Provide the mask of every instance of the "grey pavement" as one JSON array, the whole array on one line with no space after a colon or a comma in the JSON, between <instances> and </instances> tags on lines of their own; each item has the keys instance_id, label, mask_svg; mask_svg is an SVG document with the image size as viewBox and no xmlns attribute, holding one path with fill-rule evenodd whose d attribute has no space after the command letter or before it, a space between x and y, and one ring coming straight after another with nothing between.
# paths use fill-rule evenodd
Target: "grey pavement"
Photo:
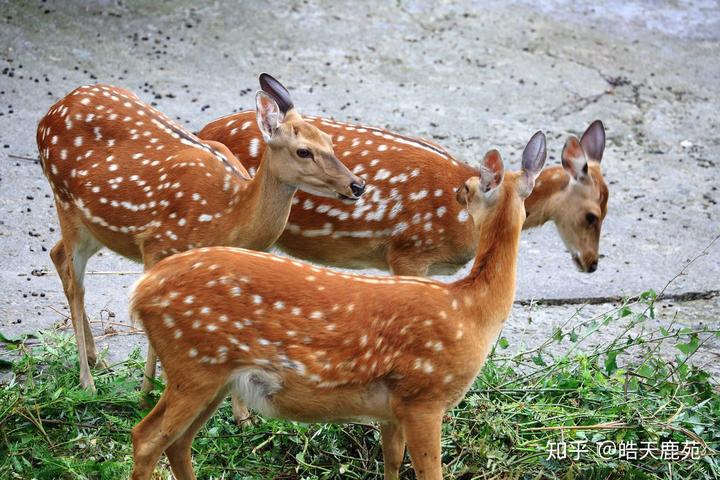
<instances>
[{"instance_id":1,"label":"grey pavement","mask_svg":"<svg viewBox=\"0 0 720 480\"><path fill-rule=\"evenodd\" d=\"M511 165L517 166L522 146L537 128L548 133L550 163L556 163L567 134L580 134L595 117L604 120L609 138L602 166L611 189L609 211L602 234L600 266L594 275L577 272L552 225L522 234L517 295L518 299L565 299L633 295L650 288L659 290L720 233L718 195L720 64L720 7L716 1L620 2L521 1L451 2L190 2L88 1L0 2L0 271L5 293L0 300L0 330L11 335L48 328L61 322L69 310L47 252L60 237L49 187L36 161L35 131L37 122L53 102L80 84L103 82L124 86L193 129L235 110L251 108L259 72L270 72L288 85L301 113L326 115L341 120L354 120L432 139L469 164L476 164L487 149L497 146ZM90 261L85 302L92 318L127 324L127 292L137 274L142 268L106 250ZM720 289L720 242L715 243L667 288L679 300L664 305L668 319L676 315L690 324L718 324L718 299L681 301L686 293ZM562 305L533 309L533 330L523 339L541 339L578 306ZM139 335L107 336L116 359L145 340ZM531 314L517 306L503 335L518 336ZM720 344L709 344L709 360L717 360ZM40 277L31 273L46 270L52 273ZM580 313L591 316L594 306Z\"/></svg>"}]
</instances>

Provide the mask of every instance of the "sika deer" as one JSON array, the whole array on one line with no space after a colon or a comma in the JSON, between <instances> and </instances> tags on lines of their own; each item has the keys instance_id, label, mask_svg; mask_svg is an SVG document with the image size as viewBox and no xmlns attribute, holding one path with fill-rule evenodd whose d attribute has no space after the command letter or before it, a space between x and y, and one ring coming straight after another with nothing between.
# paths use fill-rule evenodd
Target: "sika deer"
<instances>
[{"instance_id":1,"label":"sika deer","mask_svg":"<svg viewBox=\"0 0 720 480\"><path fill-rule=\"evenodd\" d=\"M545 137L538 131L524 150L521 173L505 173L498 151L486 154L478 177L469 178L458 191L456 200L468 210L480 238L474 265L468 277L450 284L412 277L373 277L343 274L266 253L226 248L203 248L167 258L148 271L138 283L131 299L131 316L145 325L149 339L166 369L167 387L157 405L132 431L134 450L133 479L149 479L161 454L166 452L176 479L192 479L191 446L193 438L230 390L239 394L254 409L268 416L307 422L341 422L371 419L381 423L386 479L397 479L406 443L418 479L441 479L441 424L444 413L459 402L476 377L513 304L519 238L525 214L523 199L529 195L545 160Z\"/></svg>"},{"instance_id":2,"label":"sika deer","mask_svg":"<svg viewBox=\"0 0 720 480\"><path fill-rule=\"evenodd\" d=\"M454 272L473 258L477 238L466 211L452 201L453 189L465 179L478 173L476 169L456 161L446 150L425 140L408 137L382 129L307 116L307 121L333 134L335 150L350 169L369 182L368 194L351 206L330 200L320 201L302 193L296 195L286 228L276 245L293 256L336 267L389 269L396 275L425 275ZM545 169L538 180L538 187L525 202L528 218L523 228L529 228L553 221L579 269L591 273L597 268L600 229L607 210L608 189L600 168L605 145L605 131L602 123L597 119L588 128L580 141L581 148L573 148L563 155L563 165ZM211 122L197 134L202 138L221 142L238 156L251 155L243 161L252 173L257 161L252 148L259 136L251 120L252 112L241 112ZM576 139L567 142L577 145Z\"/></svg>"},{"instance_id":3,"label":"sika deer","mask_svg":"<svg viewBox=\"0 0 720 480\"><path fill-rule=\"evenodd\" d=\"M37 139L43 170L53 190L62 238L50 252L69 302L80 358L80 380L84 388L95 388L88 365L96 362L96 349L84 307L84 273L88 259L104 247L144 264L145 270L166 256L199 246L230 245L262 250L270 247L281 233L286 223L294 193L299 188L321 195L355 201L364 190L364 182L345 168L334 155L329 136L304 121L294 109L286 89L268 74L260 77L262 89L257 95L257 124L267 144L254 179L250 179L241 163L219 142L203 141L128 91L117 87L98 85L80 87L53 105L39 123ZM154 374L155 361L148 361L148 374Z\"/></svg>"}]
</instances>

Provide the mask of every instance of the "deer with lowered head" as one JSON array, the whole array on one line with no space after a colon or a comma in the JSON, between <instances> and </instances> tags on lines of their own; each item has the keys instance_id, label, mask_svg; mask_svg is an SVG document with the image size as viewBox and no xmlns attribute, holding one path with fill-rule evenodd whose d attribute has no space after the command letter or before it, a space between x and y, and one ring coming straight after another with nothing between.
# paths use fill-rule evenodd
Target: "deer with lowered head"
<instances>
[{"instance_id":1,"label":"deer with lowered head","mask_svg":"<svg viewBox=\"0 0 720 480\"><path fill-rule=\"evenodd\" d=\"M301 118L295 109L286 89L271 76L263 73L260 77L261 90L256 95L256 122L266 147L254 146L259 159L256 175L252 179L238 159L221 143L202 140L127 90L109 85L92 85L79 87L51 107L38 125L37 142L43 169L53 191L62 236L50 254L60 277L68 300L80 358L80 380L83 387L95 388L89 365L96 363L96 349L84 305L84 273L88 259L104 247L149 268L164 257L196 247L215 245L236 246L260 250L269 248L284 229L295 192L300 189L319 195L355 202L364 191L365 182L352 173L335 157L329 136ZM144 389L150 386L146 378L154 375L155 360L150 348Z\"/></svg>"},{"instance_id":2,"label":"deer with lowered head","mask_svg":"<svg viewBox=\"0 0 720 480\"><path fill-rule=\"evenodd\" d=\"M458 403L473 382L511 310L514 297L517 253L525 212L524 200L529 196L546 158L544 134L537 132L523 151L521 172L505 172L498 151L486 153L477 177L466 180L457 191L457 202L467 210L478 233L476 257L469 276L450 284L414 277L373 277L341 273L265 253L229 248L200 248L160 261L139 280L131 297L131 318L141 322L167 373L167 387L156 406L132 431L134 464L132 479L149 479L160 456L165 453L177 479L192 479L191 446L194 437L229 392L236 392L251 408L267 416L306 422L345 422L369 420L380 422L386 479L397 479L406 444L417 479L441 479L441 424L444 413Z\"/></svg>"},{"instance_id":3,"label":"deer with lowered head","mask_svg":"<svg viewBox=\"0 0 720 480\"><path fill-rule=\"evenodd\" d=\"M453 202L454 188L465 179L477 174L477 170L456 160L445 149L426 140L409 137L383 129L306 115L307 121L333 135L334 146L339 157L351 170L369 183L367 194L353 206L300 193L296 195L286 229L275 245L293 256L336 267L387 269L397 275L425 276L430 274L453 273L473 258L477 241L476 231L465 210ZM598 267L600 231L607 212L608 189L600 167L605 147L605 131L602 122L595 120L580 138L569 137L562 155L562 166L547 167L541 174L534 191L525 201L527 220L522 228L531 228L553 221L578 270L593 273ZM221 142L237 155L247 156L259 140L260 134L252 121L253 112L247 110L212 121L197 134L202 138ZM257 166L257 158L250 155L245 164L252 173Z\"/></svg>"}]
</instances>

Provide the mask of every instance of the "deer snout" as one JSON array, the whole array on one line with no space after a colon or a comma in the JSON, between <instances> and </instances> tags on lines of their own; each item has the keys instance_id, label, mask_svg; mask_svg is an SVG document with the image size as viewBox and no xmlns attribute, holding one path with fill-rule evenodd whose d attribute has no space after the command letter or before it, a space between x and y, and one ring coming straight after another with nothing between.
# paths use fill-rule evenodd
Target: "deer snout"
<instances>
[{"instance_id":1,"label":"deer snout","mask_svg":"<svg viewBox=\"0 0 720 480\"><path fill-rule=\"evenodd\" d=\"M359 199L364 193L366 188L366 184L365 180L351 173L349 183L345 187L343 192L338 192L338 197L342 200L348 200L355 201Z\"/></svg>"},{"instance_id":2,"label":"deer snout","mask_svg":"<svg viewBox=\"0 0 720 480\"><path fill-rule=\"evenodd\" d=\"M364 180L360 179L360 181L358 182L353 182L350 184L350 188L354 196L359 197L365 192L366 184Z\"/></svg>"},{"instance_id":3,"label":"deer snout","mask_svg":"<svg viewBox=\"0 0 720 480\"><path fill-rule=\"evenodd\" d=\"M573 254L573 259L577 266L580 271L587 273L592 273L596 271L598 267L598 255L592 252L586 252L581 255L579 254Z\"/></svg>"}]
</instances>

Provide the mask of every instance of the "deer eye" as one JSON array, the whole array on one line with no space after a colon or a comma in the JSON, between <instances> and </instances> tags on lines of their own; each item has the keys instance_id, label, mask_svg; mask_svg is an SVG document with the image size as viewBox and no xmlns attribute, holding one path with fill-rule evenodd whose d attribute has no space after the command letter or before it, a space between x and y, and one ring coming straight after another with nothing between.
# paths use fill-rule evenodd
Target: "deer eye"
<instances>
[{"instance_id":1,"label":"deer eye","mask_svg":"<svg viewBox=\"0 0 720 480\"><path fill-rule=\"evenodd\" d=\"M311 151L307 149L301 148L296 151L296 154L301 158L312 158L313 156L312 152Z\"/></svg>"},{"instance_id":2,"label":"deer eye","mask_svg":"<svg viewBox=\"0 0 720 480\"><path fill-rule=\"evenodd\" d=\"M588 225L592 226L593 225L598 221L598 216L592 213L587 213L585 218Z\"/></svg>"}]
</instances>

